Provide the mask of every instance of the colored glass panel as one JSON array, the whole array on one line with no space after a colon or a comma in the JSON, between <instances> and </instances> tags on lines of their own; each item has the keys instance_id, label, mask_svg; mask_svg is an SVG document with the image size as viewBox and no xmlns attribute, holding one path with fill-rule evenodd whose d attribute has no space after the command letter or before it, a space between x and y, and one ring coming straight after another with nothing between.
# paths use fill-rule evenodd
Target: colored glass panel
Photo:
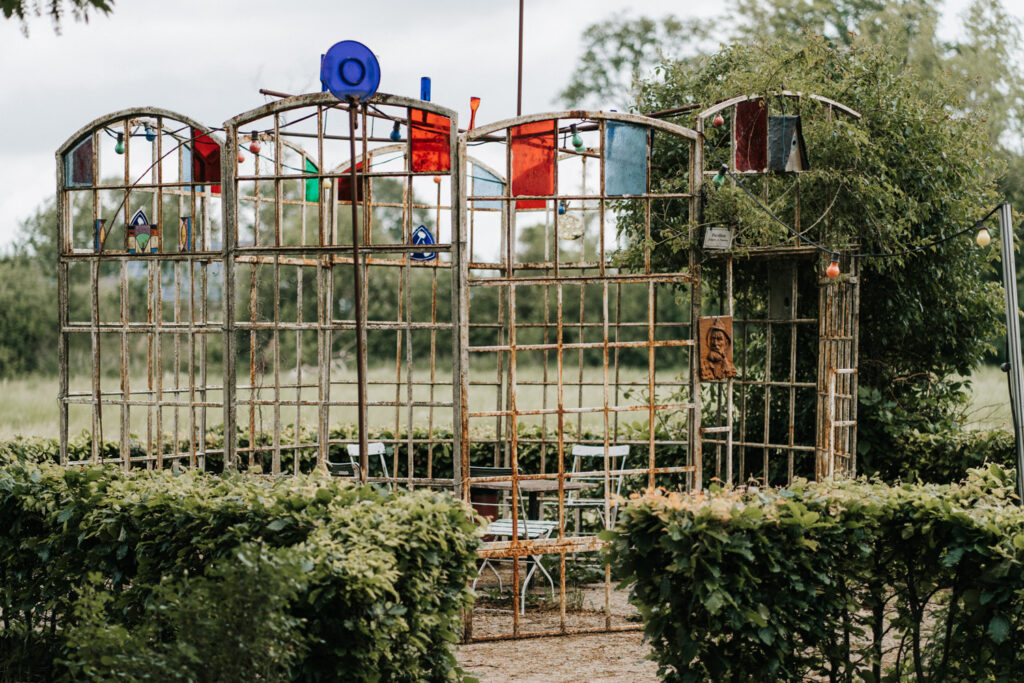
<instances>
[{"instance_id":1,"label":"colored glass panel","mask_svg":"<svg viewBox=\"0 0 1024 683\"><path fill-rule=\"evenodd\" d=\"M546 120L513 127L511 133L512 177L511 184L513 196L534 195L550 195L555 193L555 182L556 120ZM546 200L536 199L534 200L517 200L516 209L545 208Z\"/></svg>"},{"instance_id":2,"label":"colored glass panel","mask_svg":"<svg viewBox=\"0 0 1024 683\"><path fill-rule=\"evenodd\" d=\"M198 183L215 183L211 189L215 193L220 193L221 165L221 150L219 145L206 134L192 128L193 139L192 168L192 181Z\"/></svg>"},{"instance_id":3,"label":"colored glass panel","mask_svg":"<svg viewBox=\"0 0 1024 683\"><path fill-rule=\"evenodd\" d=\"M767 107L763 99L758 98L741 102L736 105L734 121L735 150L734 167L737 172L751 171L762 172L767 168L767 150L768 116Z\"/></svg>"},{"instance_id":4,"label":"colored glass panel","mask_svg":"<svg viewBox=\"0 0 1024 683\"><path fill-rule=\"evenodd\" d=\"M501 197L504 193L504 183L494 174L478 165L473 164L472 169L472 194L476 196ZM473 200L473 208L490 209L502 209L502 202L495 200Z\"/></svg>"},{"instance_id":5,"label":"colored glass panel","mask_svg":"<svg viewBox=\"0 0 1024 683\"><path fill-rule=\"evenodd\" d=\"M305 181L305 201L310 202L319 202L320 192L320 183L319 178L312 178ZM317 166L309 159L305 157L304 162L304 169L306 173L317 174L318 170Z\"/></svg>"},{"instance_id":6,"label":"colored glass panel","mask_svg":"<svg viewBox=\"0 0 1024 683\"><path fill-rule=\"evenodd\" d=\"M605 193L610 196L637 195L646 193L648 176L649 138L649 129L639 125L608 121L605 126L604 159Z\"/></svg>"},{"instance_id":7,"label":"colored glass panel","mask_svg":"<svg viewBox=\"0 0 1024 683\"><path fill-rule=\"evenodd\" d=\"M449 172L451 168L450 144L451 122L449 118L422 110L410 109L410 142L411 152L410 167L413 172L431 172L436 173Z\"/></svg>"},{"instance_id":8,"label":"colored glass panel","mask_svg":"<svg viewBox=\"0 0 1024 683\"><path fill-rule=\"evenodd\" d=\"M65 155L65 187L87 187L93 185L93 137L90 135Z\"/></svg>"},{"instance_id":9,"label":"colored glass panel","mask_svg":"<svg viewBox=\"0 0 1024 683\"><path fill-rule=\"evenodd\" d=\"M352 180L350 175L350 171L346 171L346 175L342 176L338 178L338 188L337 201L342 202L350 202L352 197ZM360 181L357 188L356 195L356 202L362 202L363 198L363 183ZM360 161L356 166L356 171L361 172L364 164Z\"/></svg>"},{"instance_id":10,"label":"colored glass panel","mask_svg":"<svg viewBox=\"0 0 1024 683\"><path fill-rule=\"evenodd\" d=\"M192 157L191 148L185 144L181 144L181 182L188 183L192 182Z\"/></svg>"}]
</instances>

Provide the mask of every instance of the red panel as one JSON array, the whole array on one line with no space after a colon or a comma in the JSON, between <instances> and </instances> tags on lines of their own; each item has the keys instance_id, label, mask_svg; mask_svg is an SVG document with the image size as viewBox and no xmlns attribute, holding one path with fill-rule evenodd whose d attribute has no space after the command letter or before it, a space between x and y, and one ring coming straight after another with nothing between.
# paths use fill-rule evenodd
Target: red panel
<instances>
[{"instance_id":1,"label":"red panel","mask_svg":"<svg viewBox=\"0 0 1024 683\"><path fill-rule=\"evenodd\" d=\"M221 179L221 150L219 145L206 134L192 128L192 145L193 183L215 183L210 190L215 193L220 193L221 189L219 184Z\"/></svg>"},{"instance_id":2,"label":"red panel","mask_svg":"<svg viewBox=\"0 0 1024 683\"><path fill-rule=\"evenodd\" d=\"M762 98L737 103L735 111L735 118L734 131L736 146L734 165L736 172L752 171L757 172L764 172L767 168L767 147L768 115L767 106Z\"/></svg>"},{"instance_id":3,"label":"red panel","mask_svg":"<svg viewBox=\"0 0 1024 683\"><path fill-rule=\"evenodd\" d=\"M338 188L337 201L342 202L350 202L352 195L352 181L350 171L346 171L346 175L338 178ZM356 202L360 204L363 200L363 181L359 181L356 194ZM359 162L356 166L356 171L361 172L363 168L363 163Z\"/></svg>"},{"instance_id":4,"label":"red panel","mask_svg":"<svg viewBox=\"0 0 1024 683\"><path fill-rule=\"evenodd\" d=\"M555 156L557 137L556 120L547 120L513 127L511 133L511 167L512 173L511 192L513 196L530 195L550 195L555 193ZM547 200L517 200L516 209L544 208Z\"/></svg>"},{"instance_id":5,"label":"red panel","mask_svg":"<svg viewBox=\"0 0 1024 683\"><path fill-rule=\"evenodd\" d=\"M411 171L418 172L446 173L451 170L450 144L451 122L449 118L422 110L410 109L411 133L410 137L411 151Z\"/></svg>"}]
</instances>

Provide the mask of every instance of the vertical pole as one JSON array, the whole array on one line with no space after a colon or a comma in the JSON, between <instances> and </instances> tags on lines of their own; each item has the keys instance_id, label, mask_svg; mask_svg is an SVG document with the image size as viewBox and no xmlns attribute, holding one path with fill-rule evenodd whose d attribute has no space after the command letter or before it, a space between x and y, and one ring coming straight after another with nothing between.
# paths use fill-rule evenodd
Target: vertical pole
<instances>
[{"instance_id":1,"label":"vertical pole","mask_svg":"<svg viewBox=\"0 0 1024 683\"><path fill-rule=\"evenodd\" d=\"M235 266L237 243L237 130L232 125L225 129L225 139L221 157L223 246L224 307L224 365L223 369L224 451L224 471L234 470L237 465L236 403L237 343L235 334L236 312L235 289ZM207 223L204 216L203 224L205 249ZM205 431L198 437L205 443ZM205 368L205 362L200 366Z\"/></svg>"},{"instance_id":2,"label":"vertical pole","mask_svg":"<svg viewBox=\"0 0 1024 683\"><path fill-rule=\"evenodd\" d=\"M1000 237L1003 266L1003 276L1006 304L1007 348L1010 365L1008 372L1011 398L1011 404L1015 433L1017 472L1017 491L1020 502L1024 502L1024 445L1021 430L1024 425L1024 404L1022 404L1022 390L1024 390L1024 367L1022 363L1021 336L1018 309L1018 301L1014 252L1014 240L1011 207L1007 201L999 205Z\"/></svg>"},{"instance_id":3,"label":"vertical pole","mask_svg":"<svg viewBox=\"0 0 1024 683\"><path fill-rule=\"evenodd\" d=\"M519 5L519 23L518 46L518 67L517 90L517 117L522 115L522 83L523 61L523 30L524 24L523 20L524 12L524 0L520 0Z\"/></svg>"},{"instance_id":4,"label":"vertical pole","mask_svg":"<svg viewBox=\"0 0 1024 683\"><path fill-rule=\"evenodd\" d=\"M363 298L359 241L357 196L359 187L357 171L355 134L357 123L357 101L351 97L349 101L350 137L350 170L352 191L351 202L351 215L353 246L353 271L354 285L357 381L358 424L360 451L360 480L365 483L368 475L368 437L366 429L366 412L367 408L365 367L365 327L363 319Z\"/></svg>"}]
</instances>

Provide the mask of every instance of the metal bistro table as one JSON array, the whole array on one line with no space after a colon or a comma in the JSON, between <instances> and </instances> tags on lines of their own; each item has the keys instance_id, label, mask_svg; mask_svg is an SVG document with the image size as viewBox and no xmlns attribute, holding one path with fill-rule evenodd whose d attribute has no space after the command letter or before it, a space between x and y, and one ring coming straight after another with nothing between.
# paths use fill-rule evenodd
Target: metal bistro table
<instances>
[{"instance_id":1,"label":"metal bistro table","mask_svg":"<svg viewBox=\"0 0 1024 683\"><path fill-rule=\"evenodd\" d=\"M527 512L527 519L540 519L540 494L556 492L559 490L559 481L555 479L527 479L518 481L519 493L526 493L528 497ZM470 486L475 489L498 491L511 491L513 482L509 480L474 483ZM597 486L598 482L582 482L565 480L564 485L564 491L576 491Z\"/></svg>"}]
</instances>

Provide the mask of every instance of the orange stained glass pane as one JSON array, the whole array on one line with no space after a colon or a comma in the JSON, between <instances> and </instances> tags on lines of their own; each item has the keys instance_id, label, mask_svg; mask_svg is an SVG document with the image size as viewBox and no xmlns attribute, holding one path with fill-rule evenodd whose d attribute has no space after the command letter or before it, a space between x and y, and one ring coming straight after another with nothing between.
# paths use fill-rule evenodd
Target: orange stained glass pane
<instances>
[{"instance_id":1,"label":"orange stained glass pane","mask_svg":"<svg viewBox=\"0 0 1024 683\"><path fill-rule=\"evenodd\" d=\"M511 133L511 187L513 196L532 195L552 195L555 190L555 174L557 131L557 120L550 120L528 123L513 127ZM517 200L516 209L545 208L546 200L534 199L532 200Z\"/></svg>"},{"instance_id":2,"label":"orange stained glass pane","mask_svg":"<svg viewBox=\"0 0 1024 683\"><path fill-rule=\"evenodd\" d=\"M441 115L417 109L409 109L411 154L410 167L412 172L423 172L436 173L449 172L451 168L450 139L451 131L451 120Z\"/></svg>"}]
</instances>

